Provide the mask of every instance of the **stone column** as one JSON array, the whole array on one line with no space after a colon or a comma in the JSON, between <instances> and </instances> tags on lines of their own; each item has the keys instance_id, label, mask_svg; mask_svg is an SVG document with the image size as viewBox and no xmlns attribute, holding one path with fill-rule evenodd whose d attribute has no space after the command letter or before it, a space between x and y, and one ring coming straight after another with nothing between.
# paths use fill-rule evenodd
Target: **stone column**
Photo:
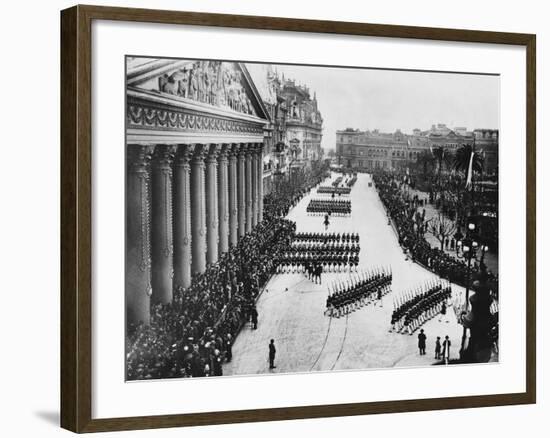
<instances>
[{"instance_id":1,"label":"stone column","mask_svg":"<svg viewBox=\"0 0 550 438\"><path fill-rule=\"evenodd\" d=\"M205 149L205 145L195 145L195 149L191 162L191 220L192 242L192 274L203 273L206 267L206 217L205 194L205 162L204 164Z\"/></svg>"},{"instance_id":2,"label":"stone column","mask_svg":"<svg viewBox=\"0 0 550 438\"><path fill-rule=\"evenodd\" d=\"M218 216L218 200L217 161L221 146L220 144L210 144L206 161L206 218L207 240L207 249L206 258L208 264L215 263L218 259L218 247L219 233L218 229L219 225Z\"/></svg>"},{"instance_id":3,"label":"stone column","mask_svg":"<svg viewBox=\"0 0 550 438\"><path fill-rule=\"evenodd\" d=\"M125 292L127 319L127 323L132 324L144 323L149 325L150 319L151 274L150 241L150 219L149 192L150 186L149 163L153 150L152 146L127 145L127 182L126 205L126 263Z\"/></svg>"},{"instance_id":4,"label":"stone column","mask_svg":"<svg viewBox=\"0 0 550 438\"><path fill-rule=\"evenodd\" d=\"M176 154L174 161L174 174L173 178L174 182L173 230L174 240L174 286L179 287L188 288L191 284L191 248L192 244L191 227L191 202L190 179L191 169L190 162L194 149L194 145L179 145Z\"/></svg>"},{"instance_id":5,"label":"stone column","mask_svg":"<svg viewBox=\"0 0 550 438\"><path fill-rule=\"evenodd\" d=\"M166 145L156 145L154 151L152 163L152 188L151 199L152 203L151 218L152 281L152 298L153 304L160 303L165 304L171 302L173 289L173 258L172 221L172 163L175 147Z\"/></svg>"},{"instance_id":6,"label":"stone column","mask_svg":"<svg viewBox=\"0 0 550 438\"><path fill-rule=\"evenodd\" d=\"M251 231L253 226L252 221L253 212L252 199L252 147L251 143L246 145L245 166L245 194L246 216L246 231L247 233Z\"/></svg>"},{"instance_id":7,"label":"stone column","mask_svg":"<svg viewBox=\"0 0 550 438\"><path fill-rule=\"evenodd\" d=\"M238 191L237 186L237 159L238 145L233 143L228 150L229 154L228 177L228 200L229 222L229 244L234 247L237 243L239 234L238 209L237 196Z\"/></svg>"},{"instance_id":8,"label":"stone column","mask_svg":"<svg viewBox=\"0 0 550 438\"><path fill-rule=\"evenodd\" d=\"M238 213L238 232L239 237L245 236L246 230L246 175L245 168L246 146L245 144L238 144L238 178L237 191Z\"/></svg>"},{"instance_id":9,"label":"stone column","mask_svg":"<svg viewBox=\"0 0 550 438\"><path fill-rule=\"evenodd\" d=\"M258 187L258 193L257 197L258 201L258 223L262 222L263 218L263 199L264 195L263 176L263 145L261 142L258 146L257 155L258 153L258 175L259 173L258 180L259 178Z\"/></svg>"},{"instance_id":10,"label":"stone column","mask_svg":"<svg viewBox=\"0 0 550 438\"><path fill-rule=\"evenodd\" d=\"M224 144L221 148L218 160L218 218L219 222L218 233L219 238L218 255L220 255L228 251L229 245L229 209L228 200L229 196L228 187L228 150L230 145Z\"/></svg>"},{"instance_id":11,"label":"stone column","mask_svg":"<svg viewBox=\"0 0 550 438\"><path fill-rule=\"evenodd\" d=\"M258 199L257 200L258 188L258 175L257 160L256 145L252 143L251 148L250 156L251 162L251 191L252 211L252 215L251 226L254 227L257 225Z\"/></svg>"}]
</instances>

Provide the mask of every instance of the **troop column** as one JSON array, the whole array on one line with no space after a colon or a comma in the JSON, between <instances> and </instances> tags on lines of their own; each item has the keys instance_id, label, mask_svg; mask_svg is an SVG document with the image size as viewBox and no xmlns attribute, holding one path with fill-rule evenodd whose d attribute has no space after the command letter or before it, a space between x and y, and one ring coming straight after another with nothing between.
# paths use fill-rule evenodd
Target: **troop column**
<instances>
[{"instance_id":1,"label":"troop column","mask_svg":"<svg viewBox=\"0 0 550 438\"><path fill-rule=\"evenodd\" d=\"M238 144L238 176L237 192L238 212L238 231L239 237L245 236L246 230L246 177L245 166L246 148L245 144Z\"/></svg>"},{"instance_id":2,"label":"troop column","mask_svg":"<svg viewBox=\"0 0 550 438\"><path fill-rule=\"evenodd\" d=\"M252 229L252 218L253 214L252 197L252 157L253 149L251 144L246 145L245 166L245 179L246 219L246 233L250 232Z\"/></svg>"},{"instance_id":3,"label":"troop column","mask_svg":"<svg viewBox=\"0 0 550 438\"><path fill-rule=\"evenodd\" d=\"M231 145L224 144L221 148L218 161L218 216L219 221L218 234L219 237L218 256L228 251L229 243L229 210L228 199L229 195L228 190L228 149Z\"/></svg>"},{"instance_id":4,"label":"troop column","mask_svg":"<svg viewBox=\"0 0 550 438\"><path fill-rule=\"evenodd\" d=\"M149 180L149 163L153 149L152 146L127 145L127 195L126 218L126 276L125 293L127 313L127 323L132 324L144 323L149 324L150 318L151 272L150 245Z\"/></svg>"},{"instance_id":5,"label":"troop column","mask_svg":"<svg viewBox=\"0 0 550 438\"><path fill-rule=\"evenodd\" d=\"M173 208L174 214L174 283L176 287L180 286L187 289L191 283L191 247L192 243L191 230L190 167L190 161L194 149L194 145L179 145L174 162L174 204Z\"/></svg>"},{"instance_id":6,"label":"troop column","mask_svg":"<svg viewBox=\"0 0 550 438\"><path fill-rule=\"evenodd\" d=\"M205 162L204 164L205 149L204 145L195 145L195 149L191 161L191 208L192 212L191 219L192 243L192 274L203 273L206 267L206 223L205 190Z\"/></svg>"},{"instance_id":7,"label":"troop column","mask_svg":"<svg viewBox=\"0 0 550 438\"><path fill-rule=\"evenodd\" d=\"M152 202L151 225L152 275L152 299L154 304L159 303L165 304L172 301L172 280L173 272L172 255L173 251L172 230L172 170L171 166L175 147L166 145L157 145L153 154L152 169L152 191L151 198Z\"/></svg>"},{"instance_id":8,"label":"troop column","mask_svg":"<svg viewBox=\"0 0 550 438\"><path fill-rule=\"evenodd\" d=\"M258 146L257 152L258 156L257 155L258 165L258 193L257 197L258 201L258 211L257 209L258 217L258 223L262 222L263 218L263 192L264 194L263 185L263 145L261 142Z\"/></svg>"},{"instance_id":9,"label":"troop column","mask_svg":"<svg viewBox=\"0 0 550 438\"><path fill-rule=\"evenodd\" d=\"M237 158L238 144L232 144L228 150L229 154L228 175L228 198L229 220L229 244L232 246L236 246L238 239L238 215L237 192Z\"/></svg>"},{"instance_id":10,"label":"troop column","mask_svg":"<svg viewBox=\"0 0 550 438\"><path fill-rule=\"evenodd\" d=\"M218 257L218 241L219 237L218 230L218 204L217 159L221 146L218 144L212 144L209 148L208 155L206 161L206 216L207 238L207 252L206 256L208 264L217 262Z\"/></svg>"}]
</instances>

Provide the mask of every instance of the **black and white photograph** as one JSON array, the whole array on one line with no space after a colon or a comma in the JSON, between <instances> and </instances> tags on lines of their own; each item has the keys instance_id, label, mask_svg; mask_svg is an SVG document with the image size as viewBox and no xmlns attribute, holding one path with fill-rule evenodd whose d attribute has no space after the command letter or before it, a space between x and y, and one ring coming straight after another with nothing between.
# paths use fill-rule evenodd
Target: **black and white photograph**
<instances>
[{"instance_id":1,"label":"black and white photograph","mask_svg":"<svg viewBox=\"0 0 550 438\"><path fill-rule=\"evenodd\" d=\"M499 362L499 170L500 80L499 74L312 65L270 64L251 61L127 56L125 60L126 99L125 190L125 375L126 381L270 374L330 372L388 368L473 365L482 366Z\"/></svg>"}]
</instances>

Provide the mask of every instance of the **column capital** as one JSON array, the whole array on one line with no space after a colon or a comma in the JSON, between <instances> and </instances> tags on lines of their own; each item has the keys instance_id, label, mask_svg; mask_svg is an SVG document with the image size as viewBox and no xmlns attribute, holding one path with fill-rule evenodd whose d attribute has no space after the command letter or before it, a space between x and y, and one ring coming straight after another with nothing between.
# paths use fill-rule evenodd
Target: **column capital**
<instances>
[{"instance_id":1,"label":"column capital","mask_svg":"<svg viewBox=\"0 0 550 438\"><path fill-rule=\"evenodd\" d=\"M219 156L220 160L227 160L228 157L231 153L231 144L225 143L224 143L220 145L220 149Z\"/></svg>"},{"instance_id":2,"label":"column capital","mask_svg":"<svg viewBox=\"0 0 550 438\"><path fill-rule=\"evenodd\" d=\"M248 154L248 144L246 143L239 143L237 146L237 151L236 151L239 158L243 158L247 156Z\"/></svg>"},{"instance_id":3,"label":"column capital","mask_svg":"<svg viewBox=\"0 0 550 438\"><path fill-rule=\"evenodd\" d=\"M217 158L220 153L222 144L211 144L207 146L207 161L210 163L216 163Z\"/></svg>"},{"instance_id":4,"label":"column capital","mask_svg":"<svg viewBox=\"0 0 550 438\"><path fill-rule=\"evenodd\" d=\"M197 163L203 163L208 151L207 145L201 144L194 144L193 154L191 160L192 162Z\"/></svg>"},{"instance_id":5,"label":"column capital","mask_svg":"<svg viewBox=\"0 0 550 438\"><path fill-rule=\"evenodd\" d=\"M237 156L239 151L239 144L237 143L231 143L227 144L227 152L230 159Z\"/></svg>"},{"instance_id":6,"label":"column capital","mask_svg":"<svg viewBox=\"0 0 550 438\"><path fill-rule=\"evenodd\" d=\"M174 165L179 166L188 167L191 160L193 156L195 148L195 144L183 144L178 146L174 158Z\"/></svg>"},{"instance_id":7,"label":"column capital","mask_svg":"<svg viewBox=\"0 0 550 438\"><path fill-rule=\"evenodd\" d=\"M247 155L252 157L253 156L256 154L255 143L246 143L245 146Z\"/></svg>"},{"instance_id":8,"label":"column capital","mask_svg":"<svg viewBox=\"0 0 550 438\"><path fill-rule=\"evenodd\" d=\"M153 157L153 165L157 168L161 169L162 168L169 168L171 164L177 148L173 145L157 145L154 150Z\"/></svg>"},{"instance_id":9,"label":"column capital","mask_svg":"<svg viewBox=\"0 0 550 438\"><path fill-rule=\"evenodd\" d=\"M132 145L127 145L127 166L128 172L133 173L141 173L146 172L151 160L154 150L154 146Z\"/></svg>"}]
</instances>

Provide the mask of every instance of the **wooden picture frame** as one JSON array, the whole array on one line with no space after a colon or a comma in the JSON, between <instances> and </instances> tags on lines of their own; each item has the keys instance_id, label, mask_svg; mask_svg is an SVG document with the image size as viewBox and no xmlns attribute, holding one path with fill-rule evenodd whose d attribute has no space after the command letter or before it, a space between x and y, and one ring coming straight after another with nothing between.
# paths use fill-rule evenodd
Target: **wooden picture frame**
<instances>
[{"instance_id":1,"label":"wooden picture frame","mask_svg":"<svg viewBox=\"0 0 550 438\"><path fill-rule=\"evenodd\" d=\"M61 12L61 426L75 432L91 432L296 419L509 405L536 403L536 145L536 36L525 34L325 21L281 18L89 6L76 6ZM526 391L521 393L327 405L170 415L92 419L92 256L92 160L91 151L92 117L91 62L91 28L93 20L105 20L290 31L377 37L516 45L526 47L526 110L527 180L526 293Z\"/></svg>"}]
</instances>

